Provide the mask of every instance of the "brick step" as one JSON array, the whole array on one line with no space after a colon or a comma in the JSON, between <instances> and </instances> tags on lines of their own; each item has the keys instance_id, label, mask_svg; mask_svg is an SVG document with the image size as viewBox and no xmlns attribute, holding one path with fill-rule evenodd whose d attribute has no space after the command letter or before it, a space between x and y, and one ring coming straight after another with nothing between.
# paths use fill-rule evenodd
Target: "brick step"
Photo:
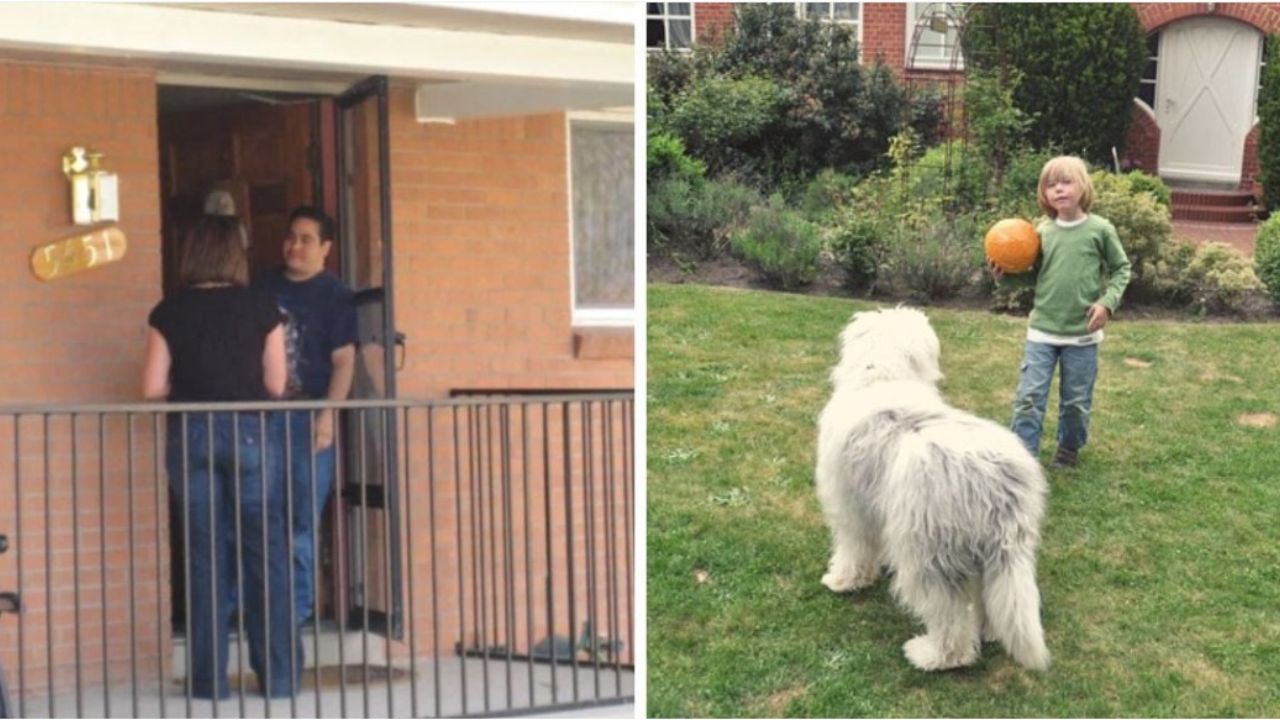
<instances>
[{"instance_id":1,"label":"brick step","mask_svg":"<svg viewBox=\"0 0 1280 720\"><path fill-rule=\"evenodd\" d=\"M1252 206L1181 205L1175 203L1172 208L1172 218L1176 220L1184 220L1208 222L1235 223L1253 223L1256 219L1255 212Z\"/></svg>"},{"instance_id":2,"label":"brick step","mask_svg":"<svg viewBox=\"0 0 1280 720\"><path fill-rule=\"evenodd\" d=\"M1231 191L1189 190L1174 189L1171 193L1171 204L1176 207L1180 205L1191 206L1217 206L1230 207L1249 206L1254 202L1254 196L1251 192Z\"/></svg>"}]
</instances>

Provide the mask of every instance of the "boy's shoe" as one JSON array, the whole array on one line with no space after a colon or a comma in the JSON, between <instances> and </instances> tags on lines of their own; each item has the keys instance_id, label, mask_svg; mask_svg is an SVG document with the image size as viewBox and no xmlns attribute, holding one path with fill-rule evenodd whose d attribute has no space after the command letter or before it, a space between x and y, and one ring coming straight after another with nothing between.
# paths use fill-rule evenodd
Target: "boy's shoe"
<instances>
[{"instance_id":1,"label":"boy's shoe","mask_svg":"<svg viewBox=\"0 0 1280 720\"><path fill-rule=\"evenodd\" d=\"M1078 462L1078 450L1074 450L1059 446L1052 462L1051 467L1056 468L1072 468L1076 466Z\"/></svg>"}]
</instances>

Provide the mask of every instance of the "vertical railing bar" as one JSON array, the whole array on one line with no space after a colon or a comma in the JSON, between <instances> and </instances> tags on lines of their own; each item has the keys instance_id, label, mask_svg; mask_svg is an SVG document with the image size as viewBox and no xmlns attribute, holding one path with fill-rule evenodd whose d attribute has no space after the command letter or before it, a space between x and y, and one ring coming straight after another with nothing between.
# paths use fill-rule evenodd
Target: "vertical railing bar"
<instances>
[{"instance_id":1,"label":"vertical railing bar","mask_svg":"<svg viewBox=\"0 0 1280 720\"><path fill-rule=\"evenodd\" d=\"M461 658L461 687L462 709L461 714L466 715L468 702L468 685L467 658L465 652L466 630L465 577L464 569L466 562L463 552L463 532L462 491L463 487L460 457L460 437L458 425L458 406L451 407L452 415L453 445L456 525L455 529L457 550L459 627L459 647ZM436 684L437 704L439 704L441 688ZM468 447L468 461L470 461L470 451ZM471 422L468 418L468 429Z\"/></svg>"},{"instance_id":2,"label":"vertical railing bar","mask_svg":"<svg viewBox=\"0 0 1280 720\"><path fill-rule=\"evenodd\" d=\"M158 672L160 704L160 717L167 717L164 649L163 588L160 569L163 565L162 551L161 520L167 512L167 503L162 510L161 497L162 493L159 413L150 413L152 427L153 467L155 498L155 554L157 571L155 577L156 609L157 665Z\"/></svg>"},{"instance_id":3,"label":"vertical railing bar","mask_svg":"<svg viewBox=\"0 0 1280 720\"><path fill-rule=\"evenodd\" d=\"M112 717L111 710L109 675L109 650L107 606L107 576L106 557L107 553L106 538L107 529L106 508L106 476L105 463L106 459L105 438L105 413L98 413L99 486L99 517L101 525L99 534L100 546L100 593L102 604L101 612L102 626L102 642L104 717Z\"/></svg>"},{"instance_id":4,"label":"vertical railing bar","mask_svg":"<svg viewBox=\"0 0 1280 720\"><path fill-rule=\"evenodd\" d=\"M183 490L182 495L184 544L183 548L184 570L184 648L186 656L185 677L186 711L187 718L192 716L193 669L192 626L191 612L192 574L191 552L190 505L189 447L188 436L189 420L188 413L184 411L181 415L182 435L181 439L182 457L182 480Z\"/></svg>"},{"instance_id":5,"label":"vertical railing bar","mask_svg":"<svg viewBox=\"0 0 1280 720\"><path fill-rule=\"evenodd\" d=\"M308 458L309 476L308 491L310 495L312 561L311 565L312 607L311 611L313 642L313 674L316 715L320 716L321 708L320 615L320 563L318 559L321 555L319 537L320 511L317 485L318 481L317 475L316 452L313 451ZM332 409L332 437L330 446L333 450L335 459L331 468L332 479L330 487L336 485L337 470L336 457L337 429L340 424L340 409ZM309 427L315 428L316 423L316 414L314 410L308 410Z\"/></svg>"},{"instance_id":6,"label":"vertical railing bar","mask_svg":"<svg viewBox=\"0 0 1280 720\"><path fill-rule=\"evenodd\" d=\"M247 596L243 577L244 553L243 522L241 509L242 505L242 480L240 468L240 435L239 428L242 415L236 414L233 424L233 467L234 479L233 486L235 541L235 561L236 595L235 611L237 618L237 667L239 675L238 692L239 713L242 718L247 717L246 708L246 695L244 647L246 638L244 612Z\"/></svg>"},{"instance_id":7,"label":"vertical railing bar","mask_svg":"<svg viewBox=\"0 0 1280 720\"><path fill-rule=\"evenodd\" d=\"M605 442L604 447L608 470L605 478L606 500L606 544L608 580L609 589L606 596L608 600L609 639L612 644L611 654L614 666L615 686L615 696L622 696L621 655L621 647L618 636L620 631L619 622L621 599L618 595L619 589L619 580L617 571L618 545L617 533L619 524L616 516L615 473L615 463L619 456L615 447L614 410L621 407L620 402L611 400L607 404L607 411L605 417Z\"/></svg>"},{"instance_id":8,"label":"vertical railing bar","mask_svg":"<svg viewBox=\"0 0 1280 720\"><path fill-rule=\"evenodd\" d=\"M381 464L383 479L383 497L384 513L383 524L384 546L384 597L386 617L386 640L384 644L384 652L386 665L387 717L395 717L392 676L392 662L391 649L394 632L394 611L396 604L392 589L391 530L393 513L398 514L401 509L398 503L393 507L391 500L393 495L391 491L399 480L391 470L395 456L395 449L391 447L392 431L398 427L395 409L387 405L378 409L382 417L382 429L383 460Z\"/></svg>"},{"instance_id":9,"label":"vertical railing bar","mask_svg":"<svg viewBox=\"0 0 1280 720\"><path fill-rule=\"evenodd\" d=\"M566 536L568 572L568 583L569 636L571 640L570 661L574 702L578 701L580 697L576 645L573 645L573 638L577 628L576 601L576 570L574 558L572 488L572 464L570 418L570 403L566 401L563 405L563 442L565 486Z\"/></svg>"},{"instance_id":10,"label":"vertical railing bar","mask_svg":"<svg viewBox=\"0 0 1280 720\"><path fill-rule=\"evenodd\" d=\"M370 716L369 677L369 598L368 575L368 554L367 473L367 453L366 442L367 436L366 419L367 411L362 407L358 412L358 425L359 431L357 445L359 460L358 466L360 489L360 536L359 540L360 556L360 593L362 616L362 627L361 631L363 668L362 677L364 714L365 719Z\"/></svg>"},{"instance_id":11,"label":"vertical railing bar","mask_svg":"<svg viewBox=\"0 0 1280 720\"><path fill-rule=\"evenodd\" d=\"M53 611L52 557L51 506L52 484L49 462L50 458L49 413L45 412L42 416L43 420L43 465L45 484L45 545L44 549L45 563L46 626L47 645L46 649L47 665L46 672L48 681L49 707L50 718L56 714L54 670Z\"/></svg>"},{"instance_id":12,"label":"vertical railing bar","mask_svg":"<svg viewBox=\"0 0 1280 720\"><path fill-rule=\"evenodd\" d=\"M601 443L599 451L601 459L600 492L603 496L601 503L601 518L604 526L603 535L604 548L601 557L603 561L606 634L602 635L606 640L605 650L614 655L610 648L615 639L614 630L614 595L615 589L612 568L614 557L613 552L611 515L613 509L611 501L612 457L610 450L612 401L602 400L600 404L601 432Z\"/></svg>"},{"instance_id":13,"label":"vertical railing bar","mask_svg":"<svg viewBox=\"0 0 1280 720\"><path fill-rule=\"evenodd\" d=\"M467 467L471 490L471 607L480 639L480 653L484 660L480 666L480 687L483 692L485 712L489 712L489 657L484 651L485 644L489 639L485 629L484 588L484 493L480 483L481 455L483 442L480 438L480 408L474 405L467 405Z\"/></svg>"},{"instance_id":14,"label":"vertical railing bar","mask_svg":"<svg viewBox=\"0 0 1280 720\"><path fill-rule=\"evenodd\" d=\"M408 615L409 623L405 630L409 640L410 664L410 712L412 717L418 717L417 649L416 651L417 621L415 606L416 589L414 574L414 560L413 553L415 536L413 532L413 520L414 508L412 500L411 447L411 436L410 421L412 408L404 407L402 413L403 433L400 444L403 448L403 471L405 492L404 505L406 509L406 527L403 536L407 551L408 595ZM434 526L429 529L433 541L434 550ZM434 553L432 559L434 570ZM435 589L433 585L433 598Z\"/></svg>"},{"instance_id":15,"label":"vertical railing bar","mask_svg":"<svg viewBox=\"0 0 1280 720\"><path fill-rule=\"evenodd\" d=\"M263 603L262 607L264 643L269 647L272 637L271 628L270 567L271 545L269 541L268 522L270 468L267 452L267 418L265 410L258 410L259 457L261 498L262 556L262 587ZM272 663L269 654L264 663L264 676L260 689L264 697L264 715L269 719L272 715L271 689L273 685L271 678L272 674Z\"/></svg>"},{"instance_id":16,"label":"vertical railing bar","mask_svg":"<svg viewBox=\"0 0 1280 720\"><path fill-rule=\"evenodd\" d=\"M582 424L583 448L584 524L587 567L587 610L590 626L589 645L594 667L594 698L600 699L600 669L598 639L598 588L596 529L596 514L595 469L593 403L588 400L583 403L583 420Z\"/></svg>"},{"instance_id":17,"label":"vertical railing bar","mask_svg":"<svg viewBox=\"0 0 1280 720\"><path fill-rule=\"evenodd\" d=\"M533 630L534 608L532 565L532 547L531 530L532 518L530 500L528 403L522 403L520 407L521 413L520 422L522 446L521 464L523 485L523 506L525 562L526 651L528 658L528 671L529 703L531 708L536 705L535 671Z\"/></svg>"},{"instance_id":18,"label":"vertical railing bar","mask_svg":"<svg viewBox=\"0 0 1280 720\"><path fill-rule=\"evenodd\" d=\"M300 669L296 667L299 637L296 613L296 581L294 567L294 540L293 535L295 526L293 488L293 449L292 428L295 411L287 411L282 414L284 435L284 468L286 557L288 590L285 600L288 606L289 634L288 684L290 689L289 697L290 717L297 718L297 702L295 682L300 676ZM309 425L314 439L314 413L308 411L313 423ZM269 578L265 578L268 587L272 586ZM264 482L268 479L264 471ZM315 452L308 452L312 457ZM309 451L313 447L309 444Z\"/></svg>"},{"instance_id":19,"label":"vertical railing bar","mask_svg":"<svg viewBox=\"0 0 1280 720\"><path fill-rule=\"evenodd\" d=\"M137 651L136 586L136 557L134 507L134 465L133 456L134 450L133 413L126 413L126 424L127 458L126 463L128 519L130 620L130 645L132 704L133 717L140 717L139 700Z\"/></svg>"},{"instance_id":20,"label":"vertical railing bar","mask_svg":"<svg viewBox=\"0 0 1280 720\"><path fill-rule=\"evenodd\" d=\"M506 538L505 562L506 588L506 652L507 709L513 708L513 681L512 677L513 647L515 642L514 573L514 529L512 525L510 448L510 406L505 403L499 409L502 451L500 457L502 463L501 476L503 484L504 516L504 534Z\"/></svg>"},{"instance_id":21,"label":"vertical railing bar","mask_svg":"<svg viewBox=\"0 0 1280 720\"><path fill-rule=\"evenodd\" d=\"M214 463L214 447L215 419L212 412L206 412L207 483L209 490L209 503L210 583L209 588L212 626L214 630L214 639L212 643L213 662L212 669L212 708L214 718L219 717L219 704L220 690L218 683L221 667L218 649L221 635L221 617L218 611L218 600L217 595L220 589L218 581L218 547L216 487L217 486Z\"/></svg>"},{"instance_id":22,"label":"vertical railing bar","mask_svg":"<svg viewBox=\"0 0 1280 720\"><path fill-rule=\"evenodd\" d=\"M338 643L339 668L340 717L348 718L346 678L346 657L345 650L346 642L348 590L350 581L346 567L352 560L345 551L342 556L343 562L338 564L336 575L340 575L341 582L337 582L337 615L340 639ZM335 418L334 431L335 473L334 484L337 488L338 498L345 498L344 485L339 483L340 476L345 484L346 472L339 475L338 470L344 468L343 425ZM339 548L347 539L348 529L345 502L341 508L336 501L334 514Z\"/></svg>"},{"instance_id":23,"label":"vertical railing bar","mask_svg":"<svg viewBox=\"0 0 1280 720\"><path fill-rule=\"evenodd\" d=\"M485 571L486 548L484 532L485 516L485 499L483 479L485 464L484 453L487 449L484 442L481 425L482 406L473 406L473 438L471 445L474 461L472 469L473 495L473 561L473 589L482 660L482 670L483 706L486 713L490 710L490 698L487 613L487 593Z\"/></svg>"},{"instance_id":24,"label":"vertical railing bar","mask_svg":"<svg viewBox=\"0 0 1280 720\"><path fill-rule=\"evenodd\" d=\"M440 661L441 655L439 645L439 598L437 566L439 561L436 536L438 528L435 499L434 452L433 438L434 434L433 408L429 406L425 408L427 419L427 477L430 527L429 532L431 557L432 611L433 680L435 717L441 717L440 674ZM419 716L415 709L414 716ZM412 603L413 593L410 597Z\"/></svg>"},{"instance_id":25,"label":"vertical railing bar","mask_svg":"<svg viewBox=\"0 0 1280 720\"><path fill-rule=\"evenodd\" d=\"M481 457L482 469L478 478L480 496L483 500L480 513L482 533L481 571L485 571L485 562L488 558L488 573L481 576L481 606L486 615L486 632L481 634L485 639L483 647L486 687L486 710L489 710L491 684L490 679L491 667L490 649L498 640L498 594L497 587L498 547L496 539L495 494L493 488L493 463L494 446L492 435L492 405L484 404L480 408L484 422L479 428L481 446L483 453ZM484 551L485 536L482 531L488 529L488 549ZM487 509L488 515L487 521L485 515Z\"/></svg>"},{"instance_id":26,"label":"vertical railing bar","mask_svg":"<svg viewBox=\"0 0 1280 720\"><path fill-rule=\"evenodd\" d=\"M80 517L79 506L77 414L69 413L72 510L71 527L73 535L73 592L74 604L73 611L74 621L76 710L77 717L83 717L83 687L82 672L83 668L81 626L80 620L82 604L81 600L80 561ZM49 577L49 588L52 593L52 576ZM46 516L46 524L51 520L51 516ZM47 620L52 625L52 615Z\"/></svg>"},{"instance_id":27,"label":"vertical railing bar","mask_svg":"<svg viewBox=\"0 0 1280 720\"><path fill-rule=\"evenodd\" d=\"M20 432L21 414L14 414L14 455L15 535L18 540L16 549L17 591L20 599L23 595L24 583L23 560L25 553L25 544L22 540L22 514L21 447ZM26 717L25 708L25 620L20 616L17 623L18 633L18 697L19 717Z\"/></svg>"},{"instance_id":28,"label":"vertical railing bar","mask_svg":"<svg viewBox=\"0 0 1280 720\"><path fill-rule=\"evenodd\" d=\"M543 403L542 410L543 472L545 521L544 526L545 535L547 608L547 634L548 642L551 647L550 658L552 697L551 705L559 702L557 656L554 641L555 619L555 575L552 532L552 507L550 469L550 437L549 422L550 404Z\"/></svg>"},{"instance_id":29,"label":"vertical railing bar","mask_svg":"<svg viewBox=\"0 0 1280 720\"><path fill-rule=\"evenodd\" d=\"M633 427L634 415L634 403L630 401L623 401L623 451L624 455L623 472L623 488L624 556L624 564L626 584L627 620L627 636L633 647L632 655L634 659L634 646L635 642L634 625L633 552L632 508L634 499L634 431Z\"/></svg>"}]
</instances>

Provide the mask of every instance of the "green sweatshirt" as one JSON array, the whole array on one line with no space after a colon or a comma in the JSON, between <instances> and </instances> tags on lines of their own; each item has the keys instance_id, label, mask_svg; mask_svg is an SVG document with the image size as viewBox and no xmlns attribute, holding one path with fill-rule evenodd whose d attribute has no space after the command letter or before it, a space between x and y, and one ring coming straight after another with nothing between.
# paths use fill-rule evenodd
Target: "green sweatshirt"
<instances>
[{"instance_id":1,"label":"green sweatshirt","mask_svg":"<svg viewBox=\"0 0 1280 720\"><path fill-rule=\"evenodd\" d=\"M1037 229L1041 239L1041 253L1033 268L1024 274L1005 277L1017 283L1035 282L1035 299L1029 322L1030 327L1050 334L1064 336L1080 336L1088 334L1088 306L1099 302L1114 314L1130 278L1130 264L1113 225L1103 217L1091 214L1080 224L1065 229L1051 219L1041 223Z\"/></svg>"}]
</instances>

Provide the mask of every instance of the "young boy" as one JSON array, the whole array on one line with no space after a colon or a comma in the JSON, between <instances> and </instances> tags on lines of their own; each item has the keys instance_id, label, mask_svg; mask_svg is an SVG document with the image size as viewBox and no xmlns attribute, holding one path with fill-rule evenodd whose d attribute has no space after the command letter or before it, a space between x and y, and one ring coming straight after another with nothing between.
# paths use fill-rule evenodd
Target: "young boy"
<instances>
[{"instance_id":1,"label":"young boy","mask_svg":"<svg viewBox=\"0 0 1280 720\"><path fill-rule=\"evenodd\" d=\"M1050 218L1037 228L1041 239L1041 255L1026 278L1035 282L1034 306L1030 314L1025 352L1013 409L1012 429L1034 456L1038 453L1047 398L1055 367L1060 365L1060 414L1054 467L1074 467L1088 436L1088 425L1097 370L1098 344L1104 339L1103 328L1117 307L1130 278L1130 264L1112 224L1101 216L1088 214L1095 196L1084 161L1074 156L1059 156L1049 161L1040 172L1037 202ZM1004 274L989 262L992 275L1001 283Z\"/></svg>"}]
</instances>

